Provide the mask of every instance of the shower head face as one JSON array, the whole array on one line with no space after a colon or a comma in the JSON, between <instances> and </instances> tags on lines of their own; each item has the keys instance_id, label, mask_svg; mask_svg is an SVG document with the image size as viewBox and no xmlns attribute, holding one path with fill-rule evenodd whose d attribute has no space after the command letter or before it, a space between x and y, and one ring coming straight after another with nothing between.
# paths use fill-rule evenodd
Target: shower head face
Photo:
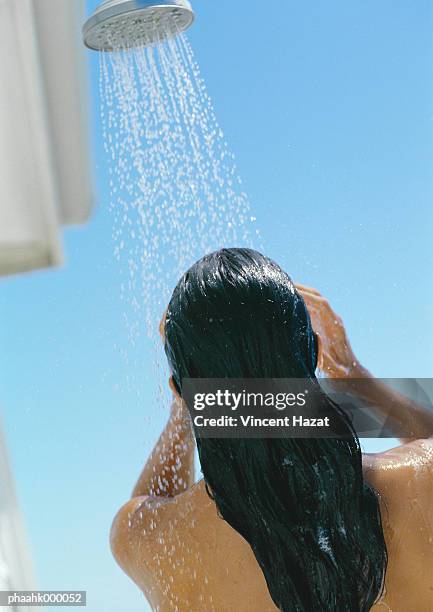
<instances>
[{"instance_id":1,"label":"shower head face","mask_svg":"<svg viewBox=\"0 0 433 612\"><path fill-rule=\"evenodd\" d=\"M185 0L105 0L83 26L83 37L85 45L91 49L101 51L115 51L121 49L153 45L175 36L189 28L194 20L194 13L189 2Z\"/></svg>"}]
</instances>

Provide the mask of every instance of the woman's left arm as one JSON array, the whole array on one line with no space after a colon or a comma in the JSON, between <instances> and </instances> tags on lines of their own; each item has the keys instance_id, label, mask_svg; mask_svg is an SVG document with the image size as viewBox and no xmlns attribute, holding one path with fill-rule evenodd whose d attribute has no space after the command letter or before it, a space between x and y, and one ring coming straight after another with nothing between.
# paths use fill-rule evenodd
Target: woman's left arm
<instances>
[{"instance_id":1,"label":"woman's left arm","mask_svg":"<svg viewBox=\"0 0 433 612\"><path fill-rule=\"evenodd\" d=\"M172 404L170 416L165 428L158 440L148 459L132 492L132 498L147 496L158 497L173 497L188 490L194 484L194 451L195 445L188 411L183 402L175 399Z\"/></svg>"},{"instance_id":2,"label":"woman's left arm","mask_svg":"<svg viewBox=\"0 0 433 612\"><path fill-rule=\"evenodd\" d=\"M110 534L111 550L117 562L142 590L150 589L153 564L159 545L155 537L166 529L167 517L180 516L176 502L183 499L182 493L193 491L192 485L194 481L194 440L187 408L174 400L169 419L164 430L149 457L133 490L132 497L119 511L113 521Z\"/></svg>"},{"instance_id":3,"label":"woman's left arm","mask_svg":"<svg viewBox=\"0 0 433 612\"><path fill-rule=\"evenodd\" d=\"M143 589L145 559L147 555L147 561L152 558L152 536L163 528L163 521L159 513L170 509L172 502L182 499L179 495L191 489L194 482L194 455L195 443L188 410L180 398L174 396L168 421L145 465L133 490L131 499L119 510L112 524L110 536L111 549L118 563L131 578ZM160 326L161 335L164 339L165 313Z\"/></svg>"}]
</instances>

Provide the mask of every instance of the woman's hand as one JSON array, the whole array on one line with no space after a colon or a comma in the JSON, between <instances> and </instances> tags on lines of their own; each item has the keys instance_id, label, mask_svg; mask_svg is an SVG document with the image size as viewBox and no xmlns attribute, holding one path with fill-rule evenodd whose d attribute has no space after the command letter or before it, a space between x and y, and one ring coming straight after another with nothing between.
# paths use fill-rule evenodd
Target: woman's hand
<instances>
[{"instance_id":1,"label":"woman's hand","mask_svg":"<svg viewBox=\"0 0 433 612\"><path fill-rule=\"evenodd\" d=\"M364 378L368 373L361 365L355 356L352 349L341 318L331 308L328 301L315 289L296 284L296 288L306 303L312 322L313 328L319 339L319 346L318 367L330 378Z\"/></svg>"}]
</instances>

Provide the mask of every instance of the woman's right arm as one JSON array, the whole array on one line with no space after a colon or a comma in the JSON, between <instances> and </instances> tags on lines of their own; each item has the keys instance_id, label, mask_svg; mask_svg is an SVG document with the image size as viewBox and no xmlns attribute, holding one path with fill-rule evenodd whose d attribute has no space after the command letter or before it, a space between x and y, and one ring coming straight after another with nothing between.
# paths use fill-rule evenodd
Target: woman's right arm
<instances>
[{"instance_id":1,"label":"woman's right arm","mask_svg":"<svg viewBox=\"0 0 433 612\"><path fill-rule=\"evenodd\" d=\"M373 377L367 369L363 367L354 355L341 318L333 311L328 302L317 290L301 285L296 285L297 290L304 299L312 320L313 327L319 338L319 356L318 367L331 379L345 379L348 384L347 389L369 405L378 416L387 418L387 428L403 443L418 439L425 439L433 436L433 412L392 389L380 380Z\"/></svg>"}]
</instances>

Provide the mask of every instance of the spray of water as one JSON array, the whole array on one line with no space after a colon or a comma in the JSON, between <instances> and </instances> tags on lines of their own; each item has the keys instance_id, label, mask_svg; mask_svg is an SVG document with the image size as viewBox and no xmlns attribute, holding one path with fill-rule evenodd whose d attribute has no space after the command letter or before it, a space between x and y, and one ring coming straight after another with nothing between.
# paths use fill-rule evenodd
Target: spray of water
<instances>
[{"instance_id":1,"label":"spray of water","mask_svg":"<svg viewBox=\"0 0 433 612\"><path fill-rule=\"evenodd\" d=\"M138 362L143 357L139 346L151 338L158 344L156 333L158 321L166 307L172 290L182 273L196 260L206 253L227 246L261 246L251 209L236 168L234 158L216 118L214 110L187 38L181 34L154 47L120 48L117 52L100 54L101 80L102 122L109 169L115 255L119 262L124 278L121 289L130 342L125 354L130 371L142 371L131 356L137 348ZM186 557L200 564L200 550L185 550L180 533L173 551L173 576ZM161 573L159 587L175 609L182 605L170 587L174 578ZM205 585L195 585L204 609L213 610L212 595ZM166 405L161 360L154 359L156 379L160 381L160 401ZM194 565L186 563L182 571L190 573L194 583ZM129 384L138 388L141 383L133 376ZM155 511L154 527L158 525L158 512Z\"/></svg>"},{"instance_id":2,"label":"spray of water","mask_svg":"<svg viewBox=\"0 0 433 612\"><path fill-rule=\"evenodd\" d=\"M256 232L249 202L236 169L234 157L217 122L214 111L189 43L184 34L157 46L125 49L109 54L101 53L101 92L104 138L108 155L114 223L115 253L127 275L122 288L123 297L132 306L133 318L129 323L131 341L136 342L145 328L151 336L179 277L193 262L207 252L226 246L252 246L256 239Z\"/></svg>"}]
</instances>

